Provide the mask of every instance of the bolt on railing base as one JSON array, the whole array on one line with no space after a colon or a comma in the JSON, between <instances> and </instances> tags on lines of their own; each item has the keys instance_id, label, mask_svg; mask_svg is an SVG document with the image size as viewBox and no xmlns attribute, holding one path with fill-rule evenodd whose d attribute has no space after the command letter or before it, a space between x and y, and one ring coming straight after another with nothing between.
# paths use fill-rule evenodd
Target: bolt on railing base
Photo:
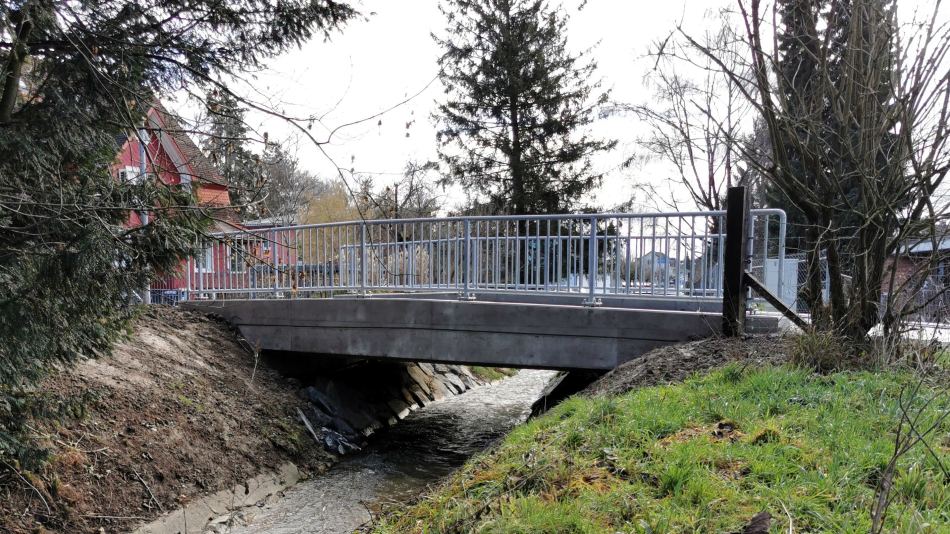
<instances>
[{"instance_id":1,"label":"bolt on railing base","mask_svg":"<svg viewBox=\"0 0 950 534\"><path fill-rule=\"evenodd\" d=\"M598 298L593 298L595 299L587 299L583 300L582 305L585 307L601 307L602 305L602 300Z\"/></svg>"},{"instance_id":2,"label":"bolt on railing base","mask_svg":"<svg viewBox=\"0 0 950 534\"><path fill-rule=\"evenodd\" d=\"M459 293L458 296L458 300L461 301L472 301L476 300L475 296L471 294Z\"/></svg>"}]
</instances>

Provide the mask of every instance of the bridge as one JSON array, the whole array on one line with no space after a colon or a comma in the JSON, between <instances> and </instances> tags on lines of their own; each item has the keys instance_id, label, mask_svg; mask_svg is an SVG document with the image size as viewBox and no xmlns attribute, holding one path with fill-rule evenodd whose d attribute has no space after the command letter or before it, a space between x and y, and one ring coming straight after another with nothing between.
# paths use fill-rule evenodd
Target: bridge
<instances>
[{"instance_id":1,"label":"bridge","mask_svg":"<svg viewBox=\"0 0 950 534\"><path fill-rule=\"evenodd\" d=\"M724 302L730 290L723 276L727 263L727 215L725 211L676 213L471 217L363 221L273 228L218 234L209 243L204 258L189 262L181 306L221 314L261 349L344 356L497 366L607 370L660 346L721 333ZM739 243L747 268L788 305L795 300L795 275L785 258L785 213L779 210L750 210ZM776 329L779 316L759 313L748 317L749 331ZM750 301L752 309L765 308L759 301Z\"/></svg>"}]
</instances>

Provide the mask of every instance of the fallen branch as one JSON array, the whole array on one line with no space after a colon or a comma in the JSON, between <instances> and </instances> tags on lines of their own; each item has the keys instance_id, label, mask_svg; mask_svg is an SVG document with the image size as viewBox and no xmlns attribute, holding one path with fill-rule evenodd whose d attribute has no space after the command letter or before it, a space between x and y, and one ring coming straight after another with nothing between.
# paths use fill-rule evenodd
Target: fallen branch
<instances>
[{"instance_id":1,"label":"fallen branch","mask_svg":"<svg viewBox=\"0 0 950 534\"><path fill-rule=\"evenodd\" d=\"M19 471L5 461L0 460L6 467L12 471L26 484L38 495L45 506L48 514L52 515L52 513L48 503L40 491L24 477L20 473Z\"/></svg>"},{"instance_id":2,"label":"fallen branch","mask_svg":"<svg viewBox=\"0 0 950 534\"><path fill-rule=\"evenodd\" d=\"M164 514L164 509L163 507L154 495L152 491L146 482L142 478L137 471L133 469L133 472L137 478L145 488L151 498L156 504Z\"/></svg>"},{"instance_id":3,"label":"fallen branch","mask_svg":"<svg viewBox=\"0 0 950 534\"><path fill-rule=\"evenodd\" d=\"M322 445L321 441L317 435L312 425L301 409L299 407L296 408L298 415L315 441L318 445Z\"/></svg>"}]
</instances>

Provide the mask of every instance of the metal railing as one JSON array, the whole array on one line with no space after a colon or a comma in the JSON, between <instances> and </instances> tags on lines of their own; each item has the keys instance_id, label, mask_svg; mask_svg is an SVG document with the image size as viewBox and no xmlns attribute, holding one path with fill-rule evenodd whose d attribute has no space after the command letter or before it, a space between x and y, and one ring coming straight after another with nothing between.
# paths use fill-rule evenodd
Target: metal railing
<instances>
[{"instance_id":1,"label":"metal railing","mask_svg":"<svg viewBox=\"0 0 950 534\"><path fill-rule=\"evenodd\" d=\"M467 300L480 293L564 294L582 296L585 304L595 305L601 296L644 296L680 299L721 299L726 211L679 213L469 217L430 219L374 220L241 231L213 235L202 258L187 261L185 299L324 297L343 292L364 295L376 292L452 292ZM762 264L777 266L778 291L781 295L786 219L782 210L753 210L749 239L749 256Z\"/></svg>"}]
</instances>

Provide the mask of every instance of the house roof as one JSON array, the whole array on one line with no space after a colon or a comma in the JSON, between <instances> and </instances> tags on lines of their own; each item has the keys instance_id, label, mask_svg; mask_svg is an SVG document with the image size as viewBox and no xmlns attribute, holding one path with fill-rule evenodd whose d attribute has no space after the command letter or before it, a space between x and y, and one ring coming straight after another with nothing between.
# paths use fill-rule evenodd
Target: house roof
<instances>
[{"instance_id":1,"label":"house roof","mask_svg":"<svg viewBox=\"0 0 950 534\"><path fill-rule=\"evenodd\" d=\"M157 100L151 104L162 124L161 131L165 133L176 145L186 165L193 171L191 175L193 180L207 182L226 187L229 185L227 179L217 171L211 162L201 151L189 136L187 131L182 127L175 116L166 110L159 100Z\"/></svg>"},{"instance_id":2,"label":"house roof","mask_svg":"<svg viewBox=\"0 0 950 534\"><path fill-rule=\"evenodd\" d=\"M925 239L912 246L908 247L905 246L901 248L901 254L926 254L932 252L934 249L932 239ZM950 250L950 237L945 237L937 242L937 251L945 251Z\"/></svg>"},{"instance_id":3,"label":"house roof","mask_svg":"<svg viewBox=\"0 0 950 534\"><path fill-rule=\"evenodd\" d=\"M258 218L256 219L250 219L242 221L241 225L246 228L267 228L283 226L293 226L298 223L295 218L288 221L283 221L273 218Z\"/></svg>"}]
</instances>

